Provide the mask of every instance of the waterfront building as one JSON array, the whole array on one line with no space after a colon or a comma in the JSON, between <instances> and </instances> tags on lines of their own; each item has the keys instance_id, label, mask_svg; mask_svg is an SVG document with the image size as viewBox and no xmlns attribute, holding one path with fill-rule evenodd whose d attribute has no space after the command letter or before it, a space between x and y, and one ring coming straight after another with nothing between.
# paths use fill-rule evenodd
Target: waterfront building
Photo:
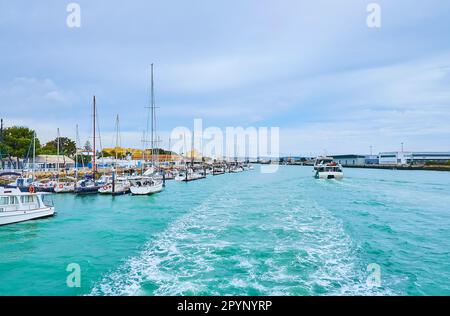
<instances>
[{"instance_id":1,"label":"waterfront building","mask_svg":"<svg viewBox=\"0 0 450 316\"><path fill-rule=\"evenodd\" d=\"M75 164L75 161L67 156L63 155L39 155L35 157L35 161L34 170L39 171L50 171L70 169L74 168ZM33 169L33 162L30 158L25 164L25 169L29 169L29 170Z\"/></svg>"},{"instance_id":2,"label":"waterfront building","mask_svg":"<svg viewBox=\"0 0 450 316\"><path fill-rule=\"evenodd\" d=\"M450 152L381 152L379 161L380 165L421 165L432 162L441 163L447 163L450 159Z\"/></svg>"},{"instance_id":3,"label":"waterfront building","mask_svg":"<svg viewBox=\"0 0 450 316\"><path fill-rule=\"evenodd\" d=\"M365 164L368 165L378 165L379 163L379 155L366 155L365 158Z\"/></svg>"},{"instance_id":4,"label":"waterfront building","mask_svg":"<svg viewBox=\"0 0 450 316\"><path fill-rule=\"evenodd\" d=\"M20 170L23 169L24 163L24 159L22 159L15 157L5 157L0 159L0 169L12 171L16 170Z\"/></svg>"},{"instance_id":5,"label":"waterfront building","mask_svg":"<svg viewBox=\"0 0 450 316\"><path fill-rule=\"evenodd\" d=\"M334 155L332 156L335 162L342 165L343 166L361 166L365 165L366 161L366 156L364 155L349 154L347 155Z\"/></svg>"}]
</instances>

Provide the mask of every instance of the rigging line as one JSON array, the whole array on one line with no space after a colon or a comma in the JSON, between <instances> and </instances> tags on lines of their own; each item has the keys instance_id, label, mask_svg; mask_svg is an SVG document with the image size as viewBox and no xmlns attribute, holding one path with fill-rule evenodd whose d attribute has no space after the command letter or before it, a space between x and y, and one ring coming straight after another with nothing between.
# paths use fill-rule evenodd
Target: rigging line
<instances>
[{"instance_id":1,"label":"rigging line","mask_svg":"<svg viewBox=\"0 0 450 316\"><path fill-rule=\"evenodd\" d=\"M27 153L25 157L23 157L26 162L27 160L28 165L30 161L29 160L30 152L33 145L34 140L33 139L32 137Z\"/></svg>"},{"instance_id":2,"label":"rigging line","mask_svg":"<svg viewBox=\"0 0 450 316\"><path fill-rule=\"evenodd\" d=\"M75 146L79 148L76 148L82 150L81 146L81 142L79 134L78 123L76 126L76 138L77 146ZM84 168L84 159L82 154L79 156L81 156L82 168ZM78 156L78 151L77 154Z\"/></svg>"}]
</instances>

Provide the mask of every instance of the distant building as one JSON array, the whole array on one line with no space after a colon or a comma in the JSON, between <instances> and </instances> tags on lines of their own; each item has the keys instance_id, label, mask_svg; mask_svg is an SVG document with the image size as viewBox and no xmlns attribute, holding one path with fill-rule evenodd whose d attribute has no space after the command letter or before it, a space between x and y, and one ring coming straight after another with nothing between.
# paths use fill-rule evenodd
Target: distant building
<instances>
[{"instance_id":1,"label":"distant building","mask_svg":"<svg viewBox=\"0 0 450 316\"><path fill-rule=\"evenodd\" d=\"M4 170L16 170L23 169L24 163L24 159L19 159L16 157L11 157L9 158L4 158L0 159L0 168Z\"/></svg>"},{"instance_id":2,"label":"distant building","mask_svg":"<svg viewBox=\"0 0 450 316\"><path fill-rule=\"evenodd\" d=\"M66 156L62 155L39 155L35 157L34 162L35 162L34 169L40 171L46 171L57 170L59 165L59 170L74 168L75 164L74 160ZM33 158L29 158L25 164L25 169L33 169Z\"/></svg>"},{"instance_id":3,"label":"distant building","mask_svg":"<svg viewBox=\"0 0 450 316\"><path fill-rule=\"evenodd\" d=\"M335 161L343 166L361 166L365 165L366 161L366 156L362 155L351 154L347 155L336 155L332 156Z\"/></svg>"},{"instance_id":4,"label":"distant building","mask_svg":"<svg viewBox=\"0 0 450 316\"><path fill-rule=\"evenodd\" d=\"M380 154L380 165L422 165L428 162L446 163L446 162L450 161L450 152L384 152Z\"/></svg>"},{"instance_id":5,"label":"distant building","mask_svg":"<svg viewBox=\"0 0 450 316\"><path fill-rule=\"evenodd\" d=\"M368 155L366 156L365 157L365 164L368 165L378 165L379 163L379 155Z\"/></svg>"}]
</instances>

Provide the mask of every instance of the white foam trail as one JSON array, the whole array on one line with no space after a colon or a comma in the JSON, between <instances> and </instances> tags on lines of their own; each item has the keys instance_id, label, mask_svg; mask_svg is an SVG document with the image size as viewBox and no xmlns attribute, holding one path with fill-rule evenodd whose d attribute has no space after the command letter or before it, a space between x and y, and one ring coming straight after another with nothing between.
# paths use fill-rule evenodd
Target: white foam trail
<instances>
[{"instance_id":1,"label":"white foam trail","mask_svg":"<svg viewBox=\"0 0 450 316\"><path fill-rule=\"evenodd\" d=\"M272 192L264 191L265 196L246 192L245 186L223 188L209 197L200 205L174 221L168 228L147 244L139 255L130 259L116 271L102 279L91 291L91 295L184 295L188 294L229 295L246 295L250 293L261 295L289 295L314 294L337 295L393 295L388 289L372 290L367 288L365 283L366 273L364 265L358 255L358 247L346 232L342 221L311 198L308 193L287 193L292 183L276 183ZM245 203L237 199L237 191L247 193ZM222 250L238 249L228 257ZM235 236L243 236L237 241ZM305 179L306 187L310 180ZM215 269L222 269L217 274Z\"/></svg>"},{"instance_id":2,"label":"white foam trail","mask_svg":"<svg viewBox=\"0 0 450 316\"><path fill-rule=\"evenodd\" d=\"M217 205L237 206L237 202L232 196L222 193L213 194L198 207L175 221L153 241L149 242L138 256L130 259L117 271L106 277L92 289L91 295L140 295L141 287L145 282L150 282L156 285L157 289L151 294L156 295L179 295L185 293L196 293L202 290L202 282L188 281L182 281L188 278L193 278L197 275L211 271L213 263L218 257L211 250L221 248L227 245L226 241L214 242L216 234L225 229L229 222L230 213L221 212Z\"/></svg>"}]
</instances>

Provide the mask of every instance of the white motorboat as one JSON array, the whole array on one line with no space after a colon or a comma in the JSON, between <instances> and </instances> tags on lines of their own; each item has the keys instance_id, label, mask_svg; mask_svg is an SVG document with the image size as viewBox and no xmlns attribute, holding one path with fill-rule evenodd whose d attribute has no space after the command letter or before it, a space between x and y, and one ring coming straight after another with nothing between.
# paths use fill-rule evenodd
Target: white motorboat
<instances>
[{"instance_id":1,"label":"white motorboat","mask_svg":"<svg viewBox=\"0 0 450 316\"><path fill-rule=\"evenodd\" d=\"M144 177L146 176L142 177L129 178L129 181L131 185L130 188L131 194L136 195L148 195L157 193L162 191L164 187L163 183L164 182L160 180L156 180L151 177Z\"/></svg>"},{"instance_id":2,"label":"white motorboat","mask_svg":"<svg viewBox=\"0 0 450 316\"><path fill-rule=\"evenodd\" d=\"M52 216L55 212L54 206L44 202L42 196L46 193L25 193L16 188L0 188L0 225L3 225L21 222L34 219Z\"/></svg>"},{"instance_id":3,"label":"white motorboat","mask_svg":"<svg viewBox=\"0 0 450 316\"><path fill-rule=\"evenodd\" d=\"M317 157L314 165L315 177L317 179L335 179L339 180L343 179L344 175L342 166L334 161L332 157Z\"/></svg>"}]
</instances>

